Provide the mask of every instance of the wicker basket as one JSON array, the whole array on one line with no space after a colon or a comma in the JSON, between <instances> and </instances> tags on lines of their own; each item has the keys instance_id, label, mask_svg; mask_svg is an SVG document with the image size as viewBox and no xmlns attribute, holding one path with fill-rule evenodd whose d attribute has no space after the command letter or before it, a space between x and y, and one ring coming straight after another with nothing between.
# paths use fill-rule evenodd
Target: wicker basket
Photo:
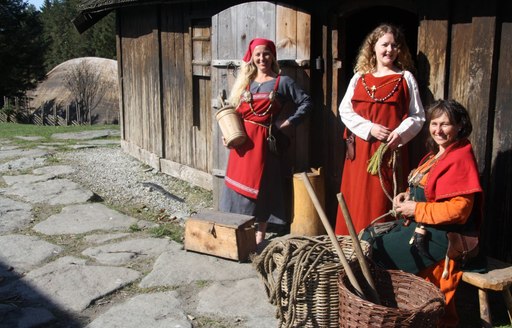
<instances>
[{"instance_id":1,"label":"wicker basket","mask_svg":"<svg viewBox=\"0 0 512 328\"><path fill-rule=\"evenodd\" d=\"M258 257L253 260L257 270L264 282L269 301L277 307L276 315L279 320L279 327L329 327L338 328L339 307L338 276L343 267L328 236L318 236L316 237L290 237L272 241ZM338 240L347 259L352 262L356 259L351 239L345 236L337 236ZM363 251L368 257L370 248L368 243L362 242Z\"/></svg>"},{"instance_id":2,"label":"wicker basket","mask_svg":"<svg viewBox=\"0 0 512 328\"><path fill-rule=\"evenodd\" d=\"M379 268L374 264L370 264L370 268L380 300L381 305L377 305L356 296L347 276L344 271L340 271L339 278L340 307L339 328L380 327L412 327L416 328L427 327L436 327L438 322L444 311L445 304L443 295L437 287L421 278L412 274L397 270L384 270ZM354 274L359 281L364 281L361 271L352 264ZM364 295L370 295L363 286Z\"/></svg>"}]
</instances>

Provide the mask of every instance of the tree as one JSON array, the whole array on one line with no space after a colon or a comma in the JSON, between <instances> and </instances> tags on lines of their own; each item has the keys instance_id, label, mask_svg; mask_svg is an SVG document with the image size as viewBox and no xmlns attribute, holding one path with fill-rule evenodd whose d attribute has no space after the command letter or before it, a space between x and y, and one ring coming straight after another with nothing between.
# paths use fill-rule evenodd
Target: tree
<instances>
[{"instance_id":1,"label":"tree","mask_svg":"<svg viewBox=\"0 0 512 328\"><path fill-rule=\"evenodd\" d=\"M0 77L0 96L13 97L21 96L28 90L34 87L45 75L45 71L43 63L43 56L45 49L45 45L40 33L41 27L39 15L34 6L28 5L20 0L0 0Z\"/></svg>"},{"instance_id":2,"label":"tree","mask_svg":"<svg viewBox=\"0 0 512 328\"><path fill-rule=\"evenodd\" d=\"M72 93L74 100L77 105L77 119L79 123L83 122L81 113L87 117L89 124L93 122L92 112L98 105L107 91L107 84L101 77L100 71L95 69L94 65L87 61L87 59L80 59L79 63L71 68L64 76L64 82L68 90Z\"/></svg>"},{"instance_id":3,"label":"tree","mask_svg":"<svg viewBox=\"0 0 512 328\"><path fill-rule=\"evenodd\" d=\"M95 56L104 58L115 59L116 55L115 40L115 15L112 13L105 17L94 26L83 34L80 35L72 23L72 19L78 15L78 0L45 0L41 13L41 17L43 26L43 35L45 40L49 46L49 50L45 56L45 66L49 70L57 65L70 59L91 56Z\"/></svg>"}]
</instances>

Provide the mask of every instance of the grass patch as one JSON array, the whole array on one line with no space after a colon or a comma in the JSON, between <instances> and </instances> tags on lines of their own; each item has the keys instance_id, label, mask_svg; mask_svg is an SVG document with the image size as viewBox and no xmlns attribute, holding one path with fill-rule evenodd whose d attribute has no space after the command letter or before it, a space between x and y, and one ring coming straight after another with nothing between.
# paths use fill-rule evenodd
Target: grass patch
<instances>
[{"instance_id":1,"label":"grass patch","mask_svg":"<svg viewBox=\"0 0 512 328\"><path fill-rule=\"evenodd\" d=\"M40 144L42 142L62 142L67 144L71 144L81 141L79 140L60 140L52 139L51 136L56 133L73 133L86 131L103 130L109 129L114 130L118 130L120 129L119 125L86 125L54 126L46 126L28 124L10 123L0 123L0 139L5 139L22 146L29 147ZM17 138L21 136L32 137L37 137L42 138L39 140L25 140ZM117 140L120 137L116 137Z\"/></svg>"},{"instance_id":2,"label":"grass patch","mask_svg":"<svg viewBox=\"0 0 512 328\"><path fill-rule=\"evenodd\" d=\"M138 232L143 230L135 223L133 224L129 227L129 230L132 232Z\"/></svg>"},{"instance_id":3,"label":"grass patch","mask_svg":"<svg viewBox=\"0 0 512 328\"><path fill-rule=\"evenodd\" d=\"M183 238L184 230L181 226L175 223L164 223L156 227L151 228L149 232L155 237L161 238L164 237L168 237L172 240L176 242L181 243Z\"/></svg>"}]
</instances>

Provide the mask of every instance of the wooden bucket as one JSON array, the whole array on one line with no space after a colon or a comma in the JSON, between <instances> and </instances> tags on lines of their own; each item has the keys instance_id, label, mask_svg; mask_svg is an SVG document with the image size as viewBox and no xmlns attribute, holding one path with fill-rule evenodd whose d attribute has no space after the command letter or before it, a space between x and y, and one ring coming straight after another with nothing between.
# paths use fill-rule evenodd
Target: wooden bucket
<instances>
[{"instance_id":1,"label":"wooden bucket","mask_svg":"<svg viewBox=\"0 0 512 328\"><path fill-rule=\"evenodd\" d=\"M247 137L240 115L236 111L236 109L232 106L225 106L217 111L216 115L216 119L220 127L223 136L228 147L236 147L242 145L246 141Z\"/></svg>"},{"instance_id":2,"label":"wooden bucket","mask_svg":"<svg viewBox=\"0 0 512 328\"><path fill-rule=\"evenodd\" d=\"M316 209L310 197L299 173L293 175L293 209L292 222L290 228L290 234L294 235L313 236L324 235L326 232ZM322 168L312 169L307 174L323 209L325 206L325 183Z\"/></svg>"}]
</instances>

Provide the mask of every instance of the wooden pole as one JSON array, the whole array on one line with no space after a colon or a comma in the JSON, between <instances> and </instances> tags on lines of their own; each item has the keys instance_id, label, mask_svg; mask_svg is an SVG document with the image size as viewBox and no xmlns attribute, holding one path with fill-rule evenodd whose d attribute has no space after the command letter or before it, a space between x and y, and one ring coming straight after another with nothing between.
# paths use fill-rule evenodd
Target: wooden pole
<instances>
[{"instance_id":1,"label":"wooden pole","mask_svg":"<svg viewBox=\"0 0 512 328\"><path fill-rule=\"evenodd\" d=\"M305 171L300 174L307 190L324 226L325 229L337 253L341 263L345 271L350 282L355 289L359 297L366 300L366 298L345 256L330 224L325 213L322 208L320 203Z\"/></svg>"},{"instance_id":2,"label":"wooden pole","mask_svg":"<svg viewBox=\"0 0 512 328\"><path fill-rule=\"evenodd\" d=\"M338 201L342 211L349 233L351 237L354 248L363 273L370 287L370 289L373 299L376 304L380 304L380 299L376 289L374 281L364 255L358 238L347 206L342 193L337 194Z\"/></svg>"}]
</instances>

